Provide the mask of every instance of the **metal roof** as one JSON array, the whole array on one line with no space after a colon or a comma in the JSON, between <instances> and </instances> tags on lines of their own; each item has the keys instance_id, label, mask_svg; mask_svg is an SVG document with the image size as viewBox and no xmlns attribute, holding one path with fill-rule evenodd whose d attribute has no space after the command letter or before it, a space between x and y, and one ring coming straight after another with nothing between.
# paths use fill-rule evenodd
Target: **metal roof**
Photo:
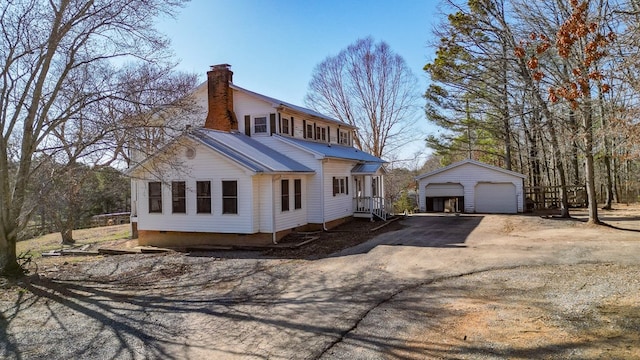
<instances>
[{"instance_id":1,"label":"metal roof","mask_svg":"<svg viewBox=\"0 0 640 360\"><path fill-rule=\"evenodd\" d=\"M445 167L423 174L416 177L415 179L418 180L435 175L448 170L461 166L465 164L471 164L489 169L500 172L510 175L522 178L526 178L526 176L522 174L501 168L470 159L465 159L465 160L451 164Z\"/></svg>"},{"instance_id":2,"label":"metal roof","mask_svg":"<svg viewBox=\"0 0 640 360\"><path fill-rule=\"evenodd\" d=\"M280 140L321 156L329 158L334 158L359 161L361 162L376 163L385 163L385 161L370 154L350 146L345 146L332 143L326 143L309 141L301 139L276 135L275 136Z\"/></svg>"},{"instance_id":3,"label":"metal roof","mask_svg":"<svg viewBox=\"0 0 640 360\"><path fill-rule=\"evenodd\" d=\"M226 132L200 128L191 131L188 136L194 139L253 171L258 172L314 172L313 170L278 152L272 149L244 134L237 132Z\"/></svg>"},{"instance_id":4,"label":"metal roof","mask_svg":"<svg viewBox=\"0 0 640 360\"><path fill-rule=\"evenodd\" d=\"M333 118L313 110L303 107L289 103L264 95L242 88L234 84L230 84L230 87L235 90L241 91L247 94L261 99L272 104L276 107L281 106L295 111L322 119L339 125L345 127L355 129L355 127L349 124Z\"/></svg>"},{"instance_id":5,"label":"metal roof","mask_svg":"<svg viewBox=\"0 0 640 360\"><path fill-rule=\"evenodd\" d=\"M381 163L361 163L363 164L358 164L350 171L354 175L366 175L375 174L382 168L384 171L383 164Z\"/></svg>"}]
</instances>

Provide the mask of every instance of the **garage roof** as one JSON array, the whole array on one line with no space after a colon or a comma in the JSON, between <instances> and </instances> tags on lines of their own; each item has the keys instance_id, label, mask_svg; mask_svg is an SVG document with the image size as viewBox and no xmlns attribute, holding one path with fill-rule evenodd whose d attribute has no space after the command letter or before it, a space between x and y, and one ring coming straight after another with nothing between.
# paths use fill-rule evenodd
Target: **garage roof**
<instances>
[{"instance_id":1,"label":"garage roof","mask_svg":"<svg viewBox=\"0 0 640 360\"><path fill-rule=\"evenodd\" d=\"M419 180L438 174L460 166L467 164L472 164L492 170L504 173L510 175L522 178L526 178L526 176L522 174L504 169L499 167L494 166L471 159L467 159L462 161L454 163L450 165L427 173L418 176L414 179Z\"/></svg>"}]
</instances>

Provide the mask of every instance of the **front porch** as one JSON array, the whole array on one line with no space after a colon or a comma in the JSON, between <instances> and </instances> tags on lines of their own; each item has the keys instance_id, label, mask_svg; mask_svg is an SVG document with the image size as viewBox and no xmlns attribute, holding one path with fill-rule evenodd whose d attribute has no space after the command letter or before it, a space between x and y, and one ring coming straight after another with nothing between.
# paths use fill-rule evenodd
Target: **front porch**
<instances>
[{"instance_id":1,"label":"front porch","mask_svg":"<svg viewBox=\"0 0 640 360\"><path fill-rule=\"evenodd\" d=\"M358 164L352 171L353 179L355 187L355 195L353 199L353 217L374 219L376 217L386 221L390 216L392 212L391 204L387 203L384 197L384 177L385 171L382 164Z\"/></svg>"},{"instance_id":2,"label":"front porch","mask_svg":"<svg viewBox=\"0 0 640 360\"><path fill-rule=\"evenodd\" d=\"M392 208L384 198L380 197L356 197L353 199L354 203L353 207L354 211L353 216L359 218L366 218L373 219L376 217L385 221L392 215Z\"/></svg>"}]
</instances>

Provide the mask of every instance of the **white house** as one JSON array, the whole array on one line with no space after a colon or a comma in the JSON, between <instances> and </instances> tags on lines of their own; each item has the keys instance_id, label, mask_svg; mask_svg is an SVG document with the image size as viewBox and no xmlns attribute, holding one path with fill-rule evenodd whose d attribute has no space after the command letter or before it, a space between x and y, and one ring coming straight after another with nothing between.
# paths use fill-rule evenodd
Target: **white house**
<instances>
[{"instance_id":1,"label":"white house","mask_svg":"<svg viewBox=\"0 0 640 360\"><path fill-rule=\"evenodd\" d=\"M468 159L416 177L419 185L419 211L438 212L446 211L472 213L516 213L523 212L524 206L524 200L523 183L525 175L476 161Z\"/></svg>"},{"instance_id":2,"label":"white house","mask_svg":"<svg viewBox=\"0 0 640 360\"><path fill-rule=\"evenodd\" d=\"M140 245L172 246L258 244L276 242L292 230L329 229L354 216L386 218L383 182L383 160L352 147L355 127L311 110L246 90L233 84L229 65L213 65L206 82L193 92L200 104L208 108L207 117L194 124L173 142L155 154L132 165L128 171L132 179L132 231L138 235Z\"/></svg>"}]
</instances>

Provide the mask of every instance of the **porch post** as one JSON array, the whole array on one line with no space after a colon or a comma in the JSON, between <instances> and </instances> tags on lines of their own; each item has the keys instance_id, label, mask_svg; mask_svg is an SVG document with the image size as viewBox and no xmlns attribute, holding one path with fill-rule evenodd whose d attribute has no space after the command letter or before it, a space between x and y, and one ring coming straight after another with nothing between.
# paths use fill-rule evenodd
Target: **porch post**
<instances>
[{"instance_id":1,"label":"porch post","mask_svg":"<svg viewBox=\"0 0 640 360\"><path fill-rule=\"evenodd\" d=\"M363 196L366 197L372 197L372 176L370 175L365 175L364 178L364 192Z\"/></svg>"}]
</instances>

